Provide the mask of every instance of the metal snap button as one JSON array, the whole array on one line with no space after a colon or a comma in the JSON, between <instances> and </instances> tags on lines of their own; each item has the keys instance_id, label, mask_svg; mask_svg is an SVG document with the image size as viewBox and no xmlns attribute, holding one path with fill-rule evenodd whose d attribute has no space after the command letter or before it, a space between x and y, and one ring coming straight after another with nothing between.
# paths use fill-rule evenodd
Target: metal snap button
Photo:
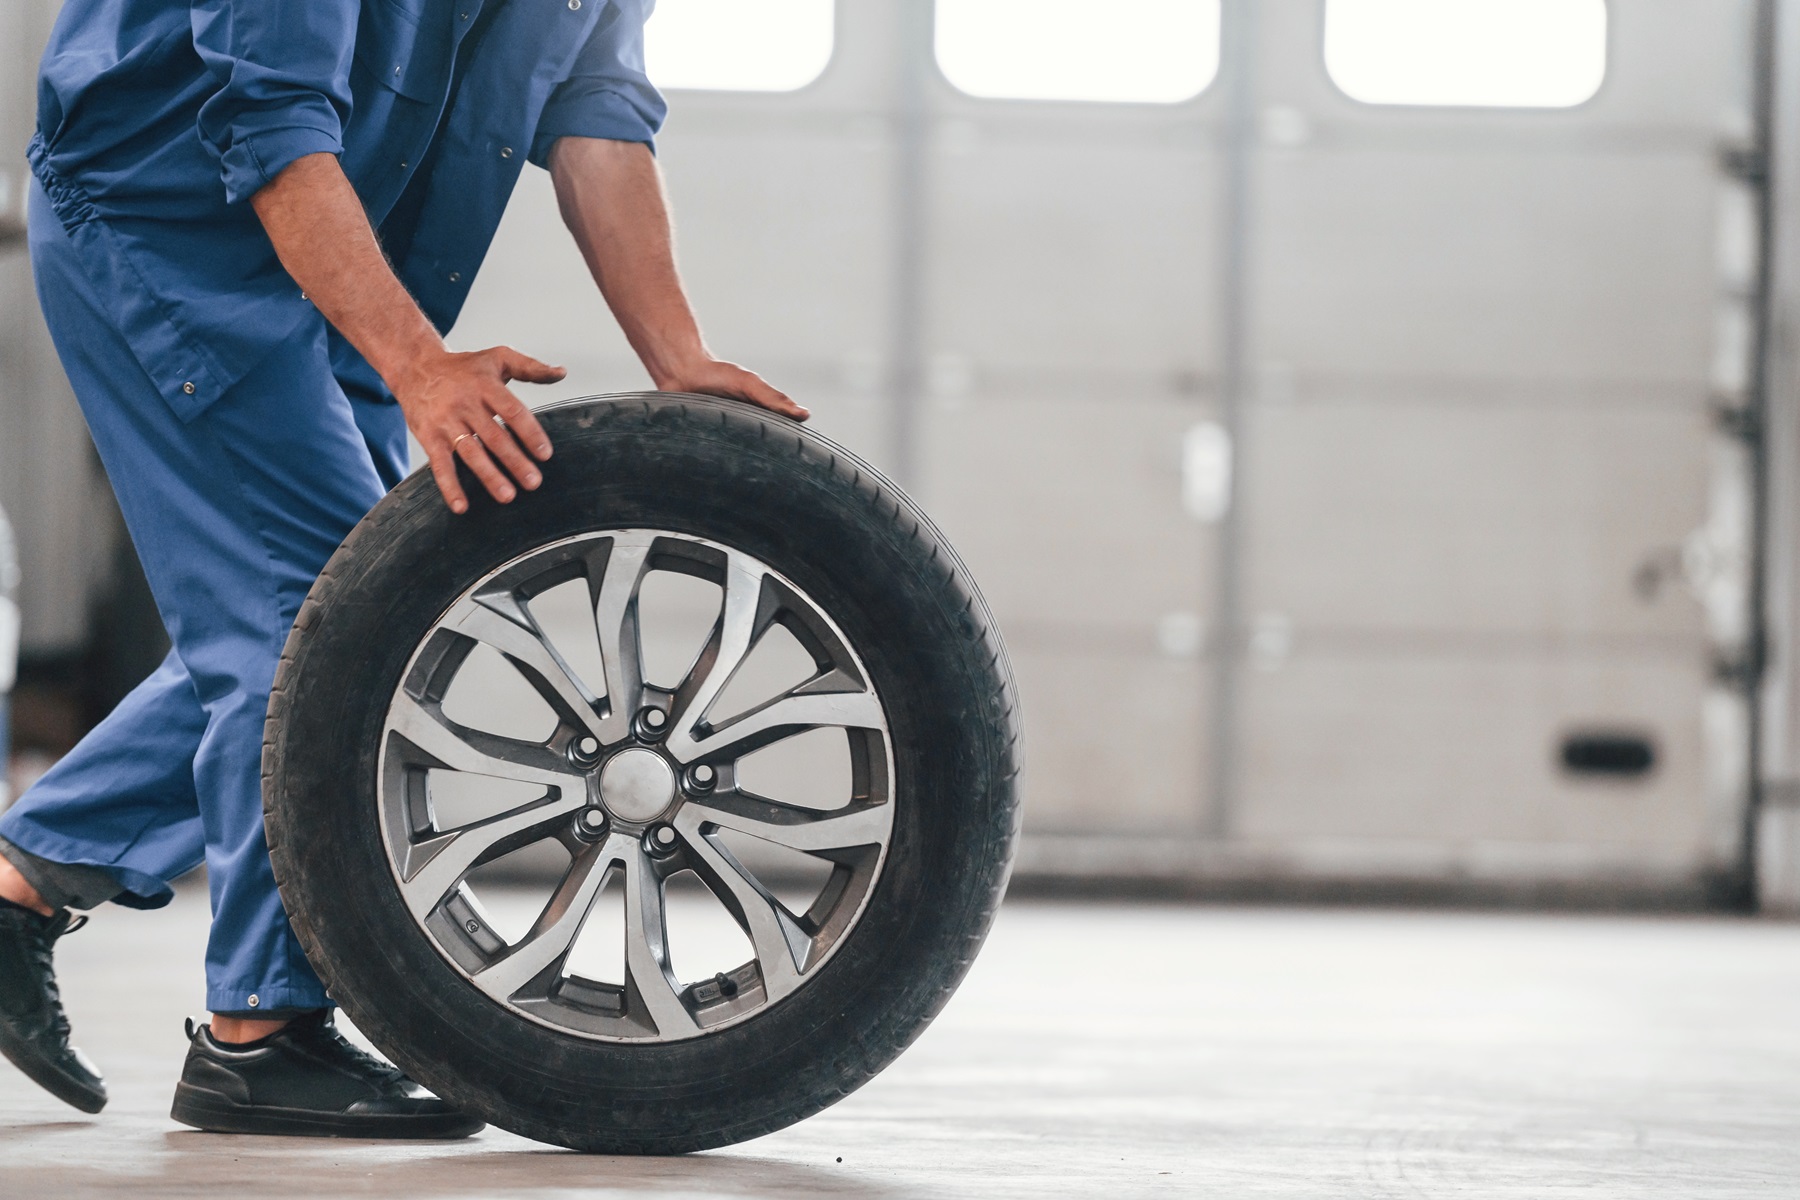
<instances>
[{"instance_id":1,"label":"metal snap button","mask_svg":"<svg viewBox=\"0 0 1800 1200\"><path fill-rule=\"evenodd\" d=\"M502 158L510 158L513 153L513 149L510 147L502 147L500 153Z\"/></svg>"},{"instance_id":2,"label":"metal snap button","mask_svg":"<svg viewBox=\"0 0 1800 1200\"><path fill-rule=\"evenodd\" d=\"M581 0L568 0L568 7L570 11L578 11L581 7Z\"/></svg>"},{"instance_id":3,"label":"metal snap button","mask_svg":"<svg viewBox=\"0 0 1800 1200\"><path fill-rule=\"evenodd\" d=\"M449 273L448 280L453 283L456 283L460 281L461 277L460 273L454 271Z\"/></svg>"},{"instance_id":4,"label":"metal snap button","mask_svg":"<svg viewBox=\"0 0 1800 1200\"><path fill-rule=\"evenodd\" d=\"M248 997L248 1006L252 1008L257 1008L260 1004L259 995L253 994Z\"/></svg>"},{"instance_id":5,"label":"metal snap button","mask_svg":"<svg viewBox=\"0 0 1800 1200\"><path fill-rule=\"evenodd\" d=\"M192 395L196 393L196 388L195 384L191 382L183 382L182 389L185 394Z\"/></svg>"}]
</instances>

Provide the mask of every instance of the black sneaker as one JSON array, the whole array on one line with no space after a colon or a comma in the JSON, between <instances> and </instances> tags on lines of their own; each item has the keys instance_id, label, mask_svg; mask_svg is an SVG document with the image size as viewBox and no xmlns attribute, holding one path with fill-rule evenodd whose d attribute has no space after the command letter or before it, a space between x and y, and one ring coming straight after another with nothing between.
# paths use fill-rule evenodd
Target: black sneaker
<instances>
[{"instance_id":1,"label":"black sneaker","mask_svg":"<svg viewBox=\"0 0 1800 1200\"><path fill-rule=\"evenodd\" d=\"M186 1024L191 1043L171 1112L172 1119L199 1129L224 1133L382 1138L447 1139L467 1137L481 1130L485 1122L460 1112L406 1077L401 1071L352 1045L339 1033L328 1010L301 1015L273 1035L240 1046L216 1042L207 1025Z\"/></svg>"},{"instance_id":2,"label":"black sneaker","mask_svg":"<svg viewBox=\"0 0 1800 1200\"><path fill-rule=\"evenodd\" d=\"M63 1009L53 969L53 946L61 936L85 925L87 917L75 917L66 909L48 917L9 902L0 901L0 1053L38 1084L68 1104L84 1112L99 1113L109 1099L103 1079L85 1055L69 1044L70 1026Z\"/></svg>"}]
</instances>

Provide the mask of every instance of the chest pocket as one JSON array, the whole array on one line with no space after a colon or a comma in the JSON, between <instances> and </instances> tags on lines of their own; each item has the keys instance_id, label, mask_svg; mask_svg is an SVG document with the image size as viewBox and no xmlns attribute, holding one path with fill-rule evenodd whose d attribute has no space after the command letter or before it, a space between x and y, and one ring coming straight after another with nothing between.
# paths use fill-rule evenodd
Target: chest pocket
<instances>
[{"instance_id":1,"label":"chest pocket","mask_svg":"<svg viewBox=\"0 0 1800 1200\"><path fill-rule=\"evenodd\" d=\"M430 0L414 0L405 8L396 0L363 0L354 58L375 83L410 99L433 105L441 104L447 93L453 58L451 35L445 16L446 5Z\"/></svg>"}]
</instances>

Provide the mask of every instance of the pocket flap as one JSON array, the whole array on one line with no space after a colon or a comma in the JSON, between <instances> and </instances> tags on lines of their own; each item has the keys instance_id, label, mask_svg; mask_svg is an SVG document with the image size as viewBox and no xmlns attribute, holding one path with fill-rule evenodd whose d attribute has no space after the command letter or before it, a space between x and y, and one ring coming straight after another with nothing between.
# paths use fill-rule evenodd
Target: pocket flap
<instances>
[{"instance_id":1,"label":"pocket flap","mask_svg":"<svg viewBox=\"0 0 1800 1200\"><path fill-rule=\"evenodd\" d=\"M434 104L442 102L446 94L453 57L448 30L434 31L420 26L420 17L391 0L366 0L362 8L355 53L358 61L379 84L414 100Z\"/></svg>"}]
</instances>

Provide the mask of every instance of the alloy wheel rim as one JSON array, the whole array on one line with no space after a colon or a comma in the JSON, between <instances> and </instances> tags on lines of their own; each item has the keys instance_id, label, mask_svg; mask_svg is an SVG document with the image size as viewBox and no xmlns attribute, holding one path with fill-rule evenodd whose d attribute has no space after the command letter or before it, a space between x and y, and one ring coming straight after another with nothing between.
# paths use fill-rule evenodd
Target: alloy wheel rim
<instances>
[{"instance_id":1,"label":"alloy wheel rim","mask_svg":"<svg viewBox=\"0 0 1800 1200\"><path fill-rule=\"evenodd\" d=\"M399 894L434 947L468 983L517 1016L578 1036L610 1041L661 1042L694 1038L752 1018L809 984L854 930L885 864L893 827L893 755L887 713L859 656L829 614L794 583L757 558L714 541L668 530L626 529L586 533L532 550L492 571L457 599L420 640L389 706L382 733L378 788L381 833ZM640 603L644 580L658 570L692 576L718 585L721 600L711 631L678 684L658 687L644 680ZM850 795L842 806L820 809L756 794L739 780L739 765L758 751L822 728L843 730L849 757ZM443 705L471 653L480 645L500 653L555 713L555 730L540 741L506 736L459 723ZM750 960L702 979L679 979L669 949L666 883L690 871L736 923L754 953ZM545 839L559 843L570 860L521 937L503 935L468 883L472 872ZM740 669L777 625L787 630L813 660L812 676L741 712L713 711ZM532 600L573 579L585 581L604 681L574 670L532 611ZM805 911L792 911L732 849L736 834L817 859L830 873ZM604 888L623 883L623 980L602 982L570 971L568 962ZM538 797L463 823L440 824L432 780L442 772L543 789Z\"/></svg>"}]
</instances>

